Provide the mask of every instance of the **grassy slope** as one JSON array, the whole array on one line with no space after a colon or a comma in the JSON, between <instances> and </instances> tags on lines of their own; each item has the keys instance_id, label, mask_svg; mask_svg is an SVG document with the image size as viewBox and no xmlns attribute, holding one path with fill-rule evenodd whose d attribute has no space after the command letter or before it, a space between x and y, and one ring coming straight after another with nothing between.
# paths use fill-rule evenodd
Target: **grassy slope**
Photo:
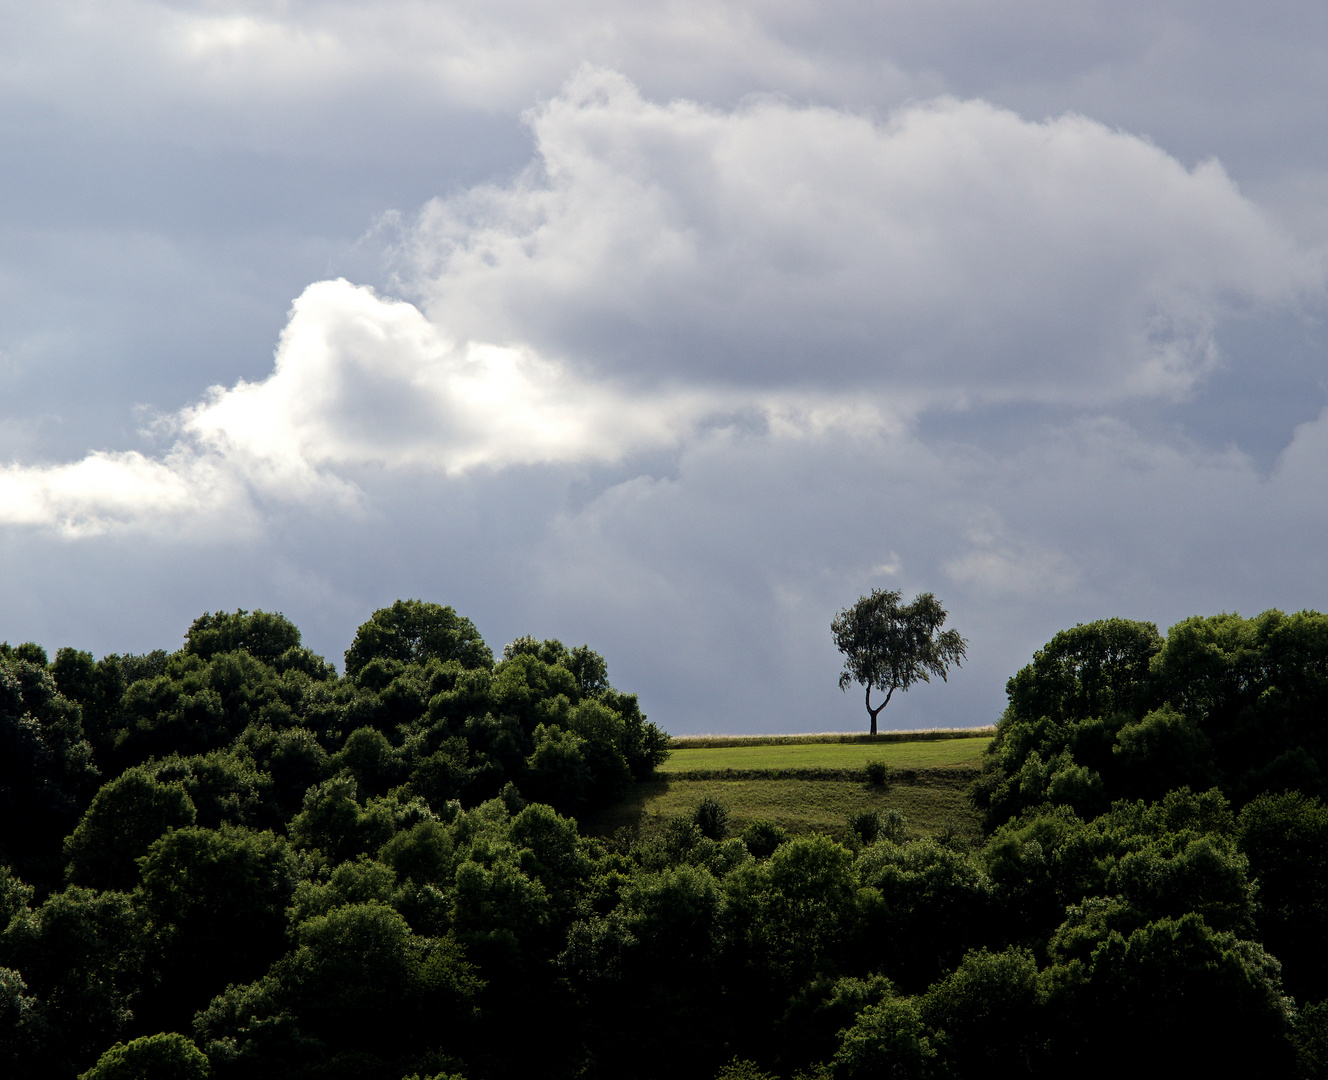
<instances>
[{"instance_id":1,"label":"grassy slope","mask_svg":"<svg viewBox=\"0 0 1328 1080\"><path fill-rule=\"evenodd\" d=\"M692 735L671 737L670 744L672 749L767 745L813 744L838 743L842 744L859 743L876 746L892 742L915 742L972 738L983 736L991 737L996 733L993 726L969 728L883 731L874 736L866 732L830 733L810 733L785 735Z\"/></svg>"},{"instance_id":2,"label":"grassy slope","mask_svg":"<svg viewBox=\"0 0 1328 1080\"><path fill-rule=\"evenodd\" d=\"M655 779L634 785L626 800L586 823L588 831L603 835L627 826L648 835L671 817L688 815L704 795L714 796L729 809L732 832L738 832L757 817L774 821L795 833L817 831L842 836L849 817L864 810L897 809L905 815L909 835L927 836L948 830L977 837L980 822L966 795L968 786L977 775L979 757L990 735L952 739L884 742L789 742L675 749ZM892 780L885 790L866 783L863 770L868 760L883 760L891 769ZM797 778L778 774L796 770Z\"/></svg>"},{"instance_id":3,"label":"grassy slope","mask_svg":"<svg viewBox=\"0 0 1328 1080\"><path fill-rule=\"evenodd\" d=\"M989 735L945 740L877 743L845 743L761 744L711 748L675 747L659 771L665 774L691 772L700 770L849 769L863 769L869 760L883 761L893 769L927 769L941 767L977 767L982 752L990 741Z\"/></svg>"}]
</instances>

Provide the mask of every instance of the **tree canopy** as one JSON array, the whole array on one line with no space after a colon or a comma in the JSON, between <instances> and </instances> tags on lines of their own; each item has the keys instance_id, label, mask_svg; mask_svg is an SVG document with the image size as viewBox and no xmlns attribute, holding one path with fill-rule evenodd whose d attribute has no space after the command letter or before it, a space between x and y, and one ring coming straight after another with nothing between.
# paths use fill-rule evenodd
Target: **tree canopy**
<instances>
[{"instance_id":1,"label":"tree canopy","mask_svg":"<svg viewBox=\"0 0 1328 1080\"><path fill-rule=\"evenodd\" d=\"M0 1073L21 1079L500 1080L516 1076L811 1080L878 1077L1113 1076L1129 1070L1319 1077L1328 1073L1328 816L1322 797L1328 634L1316 612L1186 620L1162 637L1151 624L1109 619L1059 633L1008 681L1009 701L974 794L987 814L982 832L910 827L896 810L852 814L833 835L729 816L722 789L689 812L612 834L588 824L666 754L667 739L590 647L519 637L496 662L472 665L455 655L378 653L344 676L316 657L292 664L291 634L249 634L250 614L195 621L184 650L140 657L0 646L0 729L17 758L0 758Z\"/></svg>"},{"instance_id":2,"label":"tree canopy","mask_svg":"<svg viewBox=\"0 0 1328 1080\"><path fill-rule=\"evenodd\" d=\"M345 656L346 674L358 675L371 660L382 659L408 663L423 663L433 658L442 661L455 660L468 669L493 667L493 655L471 620L457 614L452 607L414 600L397 600L389 607L377 610L359 629Z\"/></svg>"},{"instance_id":3,"label":"tree canopy","mask_svg":"<svg viewBox=\"0 0 1328 1080\"><path fill-rule=\"evenodd\" d=\"M900 590L874 590L834 616L831 627L837 649L844 654L844 667L838 680L842 691L855 681L865 687L865 702L872 736L877 733L877 720L896 690L906 691L917 682L929 682L933 674L945 681L951 664L958 666L966 655L967 643L957 630L942 631L947 612L929 591L918 595L910 604L903 604ZM873 688L885 692L885 697L875 709L870 702Z\"/></svg>"}]
</instances>

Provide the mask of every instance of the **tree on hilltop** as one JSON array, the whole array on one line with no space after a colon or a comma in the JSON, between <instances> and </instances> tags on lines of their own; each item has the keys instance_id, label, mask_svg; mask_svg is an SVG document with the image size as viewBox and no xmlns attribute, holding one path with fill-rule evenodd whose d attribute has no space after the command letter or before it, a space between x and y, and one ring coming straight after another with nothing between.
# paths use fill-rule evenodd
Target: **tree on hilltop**
<instances>
[{"instance_id":1,"label":"tree on hilltop","mask_svg":"<svg viewBox=\"0 0 1328 1080\"><path fill-rule=\"evenodd\" d=\"M945 681L950 663L958 666L966 654L967 641L954 629L942 631L947 613L930 592L919 594L911 604L901 604L902 594L899 590L874 590L851 606L840 611L830 624L837 648L845 655L844 668L838 680L842 691L855 681L865 687L865 704L871 720L870 734L877 735L877 717L889 702L895 690L906 690L916 682L928 682L933 674ZM873 688L885 691L885 699L873 709L870 701Z\"/></svg>"}]
</instances>

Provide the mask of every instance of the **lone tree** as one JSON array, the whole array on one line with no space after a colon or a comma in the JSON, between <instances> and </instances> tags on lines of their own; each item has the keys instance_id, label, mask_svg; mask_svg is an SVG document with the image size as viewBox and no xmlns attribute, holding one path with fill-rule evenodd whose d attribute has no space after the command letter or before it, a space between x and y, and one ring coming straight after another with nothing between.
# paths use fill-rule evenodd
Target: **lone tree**
<instances>
[{"instance_id":1,"label":"lone tree","mask_svg":"<svg viewBox=\"0 0 1328 1080\"><path fill-rule=\"evenodd\" d=\"M853 681L866 686L865 702L871 721L870 735L877 735L877 718L897 689L906 690L917 681L928 682L933 674L945 681L950 663L958 666L966 654L967 641L954 629L941 631L947 613L930 592L920 594L911 604L901 604L902 592L893 590L874 590L837 614L831 625L836 645L846 658L839 682L842 691ZM871 705L872 688L884 691L886 696L875 709Z\"/></svg>"}]
</instances>

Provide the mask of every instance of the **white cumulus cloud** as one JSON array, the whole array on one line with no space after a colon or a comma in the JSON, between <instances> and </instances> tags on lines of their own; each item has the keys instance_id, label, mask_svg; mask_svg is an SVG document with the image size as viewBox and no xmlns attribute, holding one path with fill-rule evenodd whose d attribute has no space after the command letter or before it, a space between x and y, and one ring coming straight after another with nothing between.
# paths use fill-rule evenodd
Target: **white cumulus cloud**
<instances>
[{"instance_id":1,"label":"white cumulus cloud","mask_svg":"<svg viewBox=\"0 0 1328 1080\"><path fill-rule=\"evenodd\" d=\"M340 280L312 284L295 304L278 348L274 373L265 381L214 389L210 400L182 414L182 430L213 452L243 464L250 475L270 477L272 485L297 489L328 468L347 466L421 467L455 474L476 467L614 459L630 452L674 444L699 417L717 406L713 398L694 392L634 397L580 377L523 346L451 341L412 304L379 298L371 290Z\"/></svg>"},{"instance_id":2,"label":"white cumulus cloud","mask_svg":"<svg viewBox=\"0 0 1328 1080\"><path fill-rule=\"evenodd\" d=\"M539 158L517 183L479 188L428 205L404 247L405 277L434 319L466 337L520 341L546 354L648 381L663 372L705 382L873 386L928 401L1032 400L1098 404L1134 397L1182 397L1219 362L1213 327L1231 312L1293 303L1323 290L1321 258L1299 250L1213 161L1189 170L1148 141L1075 115L1034 122L982 101L938 100L901 109L884 118L759 96L728 112L683 100L653 104L619 73L586 68L558 96L529 114Z\"/></svg>"},{"instance_id":3,"label":"white cumulus cloud","mask_svg":"<svg viewBox=\"0 0 1328 1080\"><path fill-rule=\"evenodd\" d=\"M1 476L0 522L88 532L210 515L251 527L265 500L358 507L373 470L419 470L452 476L483 469L619 462L634 455L678 448L705 431L735 427L777 441L905 430L928 407L1025 400L1102 407L1127 398L1184 396L1220 361L1213 328L1230 311L1292 304L1323 289L1319 255L1297 249L1212 161L1189 170L1146 141L1075 115L1034 122L981 101L934 100L881 118L760 96L726 112L683 100L654 104L618 73L584 67L557 96L529 113L538 156L518 179L431 202L404 232L398 253L407 303L340 279L311 284L295 302L267 378L221 387L157 425L175 440L163 454L97 452L74 464L9 465ZM956 580L1016 581L1044 559L1037 547L1003 542L980 545L949 564Z\"/></svg>"}]
</instances>

